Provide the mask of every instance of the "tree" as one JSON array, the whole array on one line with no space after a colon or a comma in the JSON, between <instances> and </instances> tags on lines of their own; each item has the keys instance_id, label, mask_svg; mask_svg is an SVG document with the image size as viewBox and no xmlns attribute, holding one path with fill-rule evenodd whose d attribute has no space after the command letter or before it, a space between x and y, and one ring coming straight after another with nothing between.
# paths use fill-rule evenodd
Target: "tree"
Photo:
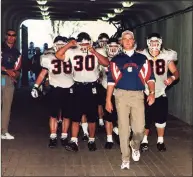
<instances>
[{"instance_id":1,"label":"tree","mask_svg":"<svg viewBox=\"0 0 193 177\"><path fill-rule=\"evenodd\" d=\"M52 19L51 23L52 29L52 33L50 33L50 35L53 41L54 39L54 37L59 36L57 35L66 36L67 38L77 35L80 31L81 33L81 26L82 28L85 24L84 22L78 21L53 21Z\"/></svg>"}]
</instances>

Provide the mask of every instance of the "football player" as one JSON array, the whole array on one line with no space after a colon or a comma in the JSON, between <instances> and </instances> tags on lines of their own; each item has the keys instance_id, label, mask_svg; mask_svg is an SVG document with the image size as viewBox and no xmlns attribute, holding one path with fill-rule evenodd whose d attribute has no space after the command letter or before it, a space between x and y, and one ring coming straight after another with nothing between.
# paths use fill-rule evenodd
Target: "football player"
<instances>
[{"instance_id":1,"label":"football player","mask_svg":"<svg viewBox=\"0 0 193 177\"><path fill-rule=\"evenodd\" d=\"M50 52L53 50L49 50L51 51L41 56L41 65L43 68L35 83L34 88L33 88L31 93L34 98L38 97L39 91L39 87L41 84L47 73L48 75L51 88L50 92L48 94L49 103L48 103L50 118L50 138L49 147L52 148L56 146L57 144L57 118L61 111L63 119L62 126L61 143L64 147L67 143L67 138L68 134L67 134L70 122L69 118L72 116L72 107L73 89L72 87L74 83L72 76L72 66L70 62L65 62L65 63L61 61L56 58L54 53ZM54 41L54 50L55 52L65 45L66 45L67 41L67 38L61 36L57 36Z\"/></svg>"},{"instance_id":2,"label":"football player","mask_svg":"<svg viewBox=\"0 0 193 177\"><path fill-rule=\"evenodd\" d=\"M101 95L103 99L103 107L104 113L105 125L107 136L107 141L105 145L106 150L107 149L110 149L114 146L112 134L114 130L116 140L119 144L118 130L117 123L117 114L115 104L115 99L113 95L112 99L113 109L112 113L110 113L105 110L106 98L107 80L108 67L105 67L101 66L102 78L102 82L103 90L101 90ZM112 58L118 54L121 50L121 46L119 45L118 40L114 38L110 38L107 45L107 52L109 60L111 61Z\"/></svg>"},{"instance_id":3,"label":"football player","mask_svg":"<svg viewBox=\"0 0 193 177\"><path fill-rule=\"evenodd\" d=\"M75 114L72 120L72 135L71 140L66 147L67 150L74 151L78 151L78 140L79 124L83 115L87 115L86 116L88 123L89 134L88 147L90 151L96 151L95 137L95 133L97 117L97 110L98 104L97 95L97 91L96 87L99 74L99 64L106 66L109 64L108 58L105 57L99 53L92 47L92 43L89 34L82 32L77 37L77 41L73 40L69 42L66 46L62 47L56 54L57 57L65 62L71 61L73 69L73 78L75 82L74 87L75 98L74 107L74 112ZM73 46L77 46L76 48L72 49Z\"/></svg>"},{"instance_id":4,"label":"football player","mask_svg":"<svg viewBox=\"0 0 193 177\"><path fill-rule=\"evenodd\" d=\"M143 140L141 144L141 150L144 151L148 150L148 138L150 126L153 120L155 124L157 131L158 136L157 143L157 149L160 151L166 151L166 147L164 143L164 133L166 125L166 122L168 114L168 101L165 90L167 86L171 85L173 82L179 78L179 72L175 64L175 62L177 59L177 53L174 51L170 49L165 49L163 46L162 41L162 37L157 33L151 33L147 38L147 48L140 52L141 53L145 55L151 63L153 68L154 74L156 79L155 88L155 102L152 106L148 106L145 102L146 107L145 124L145 134ZM146 87L145 94L148 95L149 91ZM170 71L172 75L173 76L168 76L168 71Z\"/></svg>"},{"instance_id":5,"label":"football player","mask_svg":"<svg viewBox=\"0 0 193 177\"><path fill-rule=\"evenodd\" d=\"M104 112L103 105L101 104L105 103L103 101L104 97L103 90L104 90L102 85L101 82L102 73L100 71L99 75L100 79L99 77L99 82L97 86L98 96L98 112L99 122L99 126L102 127L104 126L104 120L103 122ZM109 40L109 38L108 34L104 33L101 33L98 37L97 44L98 44L97 46L98 50L101 50L104 56L107 57L107 49L106 51L107 44Z\"/></svg>"}]
</instances>

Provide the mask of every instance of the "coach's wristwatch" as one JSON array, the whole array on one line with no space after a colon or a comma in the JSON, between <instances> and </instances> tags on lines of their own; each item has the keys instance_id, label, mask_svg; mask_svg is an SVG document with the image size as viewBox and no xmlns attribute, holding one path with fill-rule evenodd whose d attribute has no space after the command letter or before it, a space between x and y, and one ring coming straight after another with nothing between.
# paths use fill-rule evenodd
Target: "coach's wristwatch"
<instances>
[{"instance_id":1,"label":"coach's wristwatch","mask_svg":"<svg viewBox=\"0 0 193 177\"><path fill-rule=\"evenodd\" d=\"M155 91L150 91L149 94L155 94Z\"/></svg>"}]
</instances>

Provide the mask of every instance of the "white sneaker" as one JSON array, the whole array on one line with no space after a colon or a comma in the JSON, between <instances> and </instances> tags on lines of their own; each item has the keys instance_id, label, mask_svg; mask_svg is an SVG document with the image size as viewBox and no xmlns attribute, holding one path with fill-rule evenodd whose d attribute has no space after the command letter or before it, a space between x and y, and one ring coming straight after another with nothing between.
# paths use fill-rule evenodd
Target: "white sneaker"
<instances>
[{"instance_id":1,"label":"white sneaker","mask_svg":"<svg viewBox=\"0 0 193 177\"><path fill-rule=\"evenodd\" d=\"M131 145L131 141L130 143L130 146L132 150L132 157L134 161L139 161L140 157L140 151L139 150L135 150Z\"/></svg>"},{"instance_id":2,"label":"white sneaker","mask_svg":"<svg viewBox=\"0 0 193 177\"><path fill-rule=\"evenodd\" d=\"M99 118L99 126L104 126L104 120Z\"/></svg>"},{"instance_id":3,"label":"white sneaker","mask_svg":"<svg viewBox=\"0 0 193 177\"><path fill-rule=\"evenodd\" d=\"M114 126L113 131L116 135L119 135L118 128L119 127L115 127Z\"/></svg>"},{"instance_id":4,"label":"white sneaker","mask_svg":"<svg viewBox=\"0 0 193 177\"><path fill-rule=\"evenodd\" d=\"M12 134L6 133L1 135L1 139L5 139L10 140L14 139L14 136L10 135Z\"/></svg>"},{"instance_id":5,"label":"white sneaker","mask_svg":"<svg viewBox=\"0 0 193 177\"><path fill-rule=\"evenodd\" d=\"M121 169L129 169L130 167L130 162L128 161L123 161L121 167Z\"/></svg>"}]
</instances>

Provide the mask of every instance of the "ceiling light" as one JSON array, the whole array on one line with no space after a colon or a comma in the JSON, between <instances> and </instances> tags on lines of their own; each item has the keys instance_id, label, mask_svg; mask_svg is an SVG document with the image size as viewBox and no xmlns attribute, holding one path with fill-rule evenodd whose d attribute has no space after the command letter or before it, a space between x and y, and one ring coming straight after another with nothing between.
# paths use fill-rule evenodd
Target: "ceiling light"
<instances>
[{"instance_id":1,"label":"ceiling light","mask_svg":"<svg viewBox=\"0 0 193 177\"><path fill-rule=\"evenodd\" d=\"M116 8L118 9L114 9L114 12L117 13L122 13L124 9L120 8Z\"/></svg>"},{"instance_id":2,"label":"ceiling light","mask_svg":"<svg viewBox=\"0 0 193 177\"><path fill-rule=\"evenodd\" d=\"M97 0L91 0L89 1L93 1L93 2Z\"/></svg>"},{"instance_id":3,"label":"ceiling light","mask_svg":"<svg viewBox=\"0 0 193 177\"><path fill-rule=\"evenodd\" d=\"M74 12L78 13L87 13L85 11L77 10L77 11Z\"/></svg>"},{"instance_id":4,"label":"ceiling light","mask_svg":"<svg viewBox=\"0 0 193 177\"><path fill-rule=\"evenodd\" d=\"M102 17L102 20L105 21L109 20L109 18L107 17Z\"/></svg>"},{"instance_id":5,"label":"ceiling light","mask_svg":"<svg viewBox=\"0 0 193 177\"><path fill-rule=\"evenodd\" d=\"M106 15L110 18L114 18L116 15L117 14L109 13Z\"/></svg>"},{"instance_id":6,"label":"ceiling light","mask_svg":"<svg viewBox=\"0 0 193 177\"><path fill-rule=\"evenodd\" d=\"M42 11L46 11L50 8L47 6L39 6L40 10Z\"/></svg>"},{"instance_id":7,"label":"ceiling light","mask_svg":"<svg viewBox=\"0 0 193 177\"><path fill-rule=\"evenodd\" d=\"M36 0L39 5L45 5L47 2L47 0Z\"/></svg>"},{"instance_id":8,"label":"ceiling light","mask_svg":"<svg viewBox=\"0 0 193 177\"><path fill-rule=\"evenodd\" d=\"M44 16L48 16L49 14L49 12L47 11L41 11L41 14Z\"/></svg>"},{"instance_id":9,"label":"ceiling light","mask_svg":"<svg viewBox=\"0 0 193 177\"><path fill-rule=\"evenodd\" d=\"M123 7L131 7L134 3L130 1L128 2L122 2Z\"/></svg>"},{"instance_id":10,"label":"ceiling light","mask_svg":"<svg viewBox=\"0 0 193 177\"><path fill-rule=\"evenodd\" d=\"M43 16L43 19L46 20L50 20L50 16Z\"/></svg>"}]
</instances>

